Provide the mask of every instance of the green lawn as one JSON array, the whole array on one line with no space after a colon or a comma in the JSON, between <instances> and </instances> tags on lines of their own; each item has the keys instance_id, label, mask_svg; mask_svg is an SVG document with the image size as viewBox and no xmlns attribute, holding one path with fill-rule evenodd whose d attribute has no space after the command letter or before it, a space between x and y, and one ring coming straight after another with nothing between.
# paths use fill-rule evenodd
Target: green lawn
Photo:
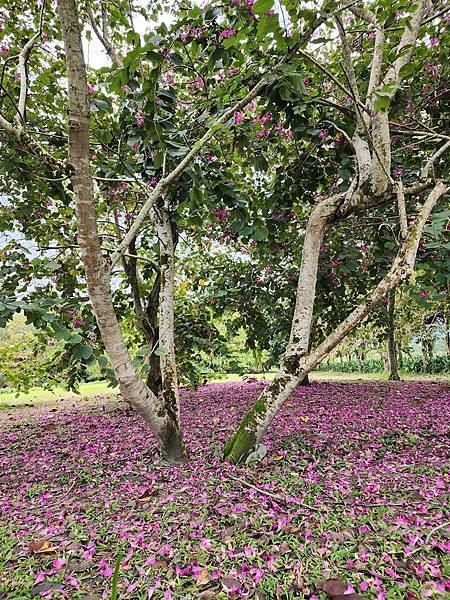
<instances>
[{"instance_id":1,"label":"green lawn","mask_svg":"<svg viewBox=\"0 0 450 600\"><path fill-rule=\"evenodd\" d=\"M117 388L108 387L106 382L100 381L96 381L80 385L80 394L75 394L60 387L56 387L52 391L37 387L31 388L28 394L21 393L16 397L16 392L9 390L0 391L0 409L9 408L13 406L18 406L43 402L55 402L60 399L74 398L89 398L98 395L104 395L117 392ZM380 373L344 373L323 371L325 372L313 372L310 376L312 381L328 380L345 382L346 381L382 381L387 379L386 374ZM225 374L211 381L215 382L239 381L249 377L272 379L274 376L274 372L252 375ZM447 375L414 375L406 374L401 377L406 380L412 380L437 381L450 382L450 377Z\"/></svg>"}]
</instances>

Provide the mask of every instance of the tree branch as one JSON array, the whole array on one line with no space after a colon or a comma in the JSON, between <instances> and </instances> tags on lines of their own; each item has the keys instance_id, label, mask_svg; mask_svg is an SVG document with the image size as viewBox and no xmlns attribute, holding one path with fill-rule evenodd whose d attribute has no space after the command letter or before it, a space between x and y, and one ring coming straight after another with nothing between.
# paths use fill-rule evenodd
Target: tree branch
<instances>
[{"instance_id":1,"label":"tree branch","mask_svg":"<svg viewBox=\"0 0 450 600\"><path fill-rule=\"evenodd\" d=\"M407 217L405 201L405 197L402 180L399 180L396 191L397 197L397 203L399 216L400 232L401 239L403 240L406 238L408 229L407 226Z\"/></svg>"},{"instance_id":2,"label":"tree branch","mask_svg":"<svg viewBox=\"0 0 450 600\"><path fill-rule=\"evenodd\" d=\"M444 144L432 155L423 168L421 172L421 176L420 176L422 180L427 180L429 176L430 171L432 168L436 160L450 148L450 140Z\"/></svg>"}]
</instances>

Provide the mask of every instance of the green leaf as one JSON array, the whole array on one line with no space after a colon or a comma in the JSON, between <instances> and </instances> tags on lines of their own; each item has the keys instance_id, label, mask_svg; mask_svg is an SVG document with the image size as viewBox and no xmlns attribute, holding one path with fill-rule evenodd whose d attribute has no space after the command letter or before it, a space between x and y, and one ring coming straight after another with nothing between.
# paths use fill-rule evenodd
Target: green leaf
<instances>
[{"instance_id":1,"label":"green leaf","mask_svg":"<svg viewBox=\"0 0 450 600\"><path fill-rule=\"evenodd\" d=\"M78 345L74 345L72 349L72 353L75 358L84 359L86 360L90 358L93 353L93 349L92 346L88 345L80 344L76 344Z\"/></svg>"},{"instance_id":2,"label":"green leaf","mask_svg":"<svg viewBox=\"0 0 450 600\"><path fill-rule=\"evenodd\" d=\"M274 3L273 0L256 0L252 7L253 12L257 14L263 14L267 12L271 9L272 9Z\"/></svg>"},{"instance_id":3,"label":"green leaf","mask_svg":"<svg viewBox=\"0 0 450 600\"><path fill-rule=\"evenodd\" d=\"M109 363L108 358L104 355L100 355L97 357L97 361L101 369L103 369L107 367Z\"/></svg>"},{"instance_id":4,"label":"green leaf","mask_svg":"<svg viewBox=\"0 0 450 600\"><path fill-rule=\"evenodd\" d=\"M252 236L255 241L263 241L267 239L269 234L269 229L265 226L257 226L253 228L253 236Z\"/></svg>"}]
</instances>

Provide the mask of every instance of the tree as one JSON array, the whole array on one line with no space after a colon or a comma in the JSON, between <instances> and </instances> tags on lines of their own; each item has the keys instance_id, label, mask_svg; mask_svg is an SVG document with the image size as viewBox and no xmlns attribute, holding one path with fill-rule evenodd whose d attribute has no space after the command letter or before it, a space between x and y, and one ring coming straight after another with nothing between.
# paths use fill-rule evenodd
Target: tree
<instances>
[{"instance_id":1,"label":"tree","mask_svg":"<svg viewBox=\"0 0 450 600\"><path fill-rule=\"evenodd\" d=\"M237 432L225 445L224 456L235 461L242 460L260 440L274 416L304 376L366 316L373 306L382 299L380 291L390 292L401 281L411 274L420 236L425 224L423 218L446 191L446 186L439 182L433 188L414 227L408 234L387 275L355 310L309 355L308 348L314 306L319 257L325 233L336 222L354 213L377 205L397 197L402 232L407 229L406 219L405 198L417 194L433 185L430 171L437 160L450 145L447 140L421 167L414 185L406 189L400 181L397 185L391 176L392 140L389 121L396 94L407 74L413 55L413 49L422 26L429 21L424 19L425 3L420 2L412 7L401 29L401 36L389 33L389 11L383 10L376 14L361 5L349 7L350 11L365 24L375 27L375 43L358 81L348 37L340 17L336 17L336 26L342 46L339 64L343 64L345 79L344 84L323 65L306 53L302 53L328 75L338 88L346 93L353 106L353 133L350 139L355 154L356 174L345 192L331 195L319 201L311 214L305 234L298 284L296 304L288 346L277 374L242 421ZM366 79L365 101L361 101L361 75ZM386 44L390 46L390 57L385 54Z\"/></svg>"}]
</instances>

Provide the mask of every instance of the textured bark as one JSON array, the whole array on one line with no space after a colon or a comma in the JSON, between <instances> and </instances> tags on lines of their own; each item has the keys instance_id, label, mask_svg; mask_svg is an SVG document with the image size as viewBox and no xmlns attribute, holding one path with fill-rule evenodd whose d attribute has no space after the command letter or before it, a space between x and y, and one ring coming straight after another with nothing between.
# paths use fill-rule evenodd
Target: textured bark
<instances>
[{"instance_id":1,"label":"textured bark","mask_svg":"<svg viewBox=\"0 0 450 600\"><path fill-rule=\"evenodd\" d=\"M174 277L175 273L174 240L169 214L165 207L155 211L155 223L160 245L160 275L161 279L159 305L159 348L165 352L160 356L160 366L162 386L162 392L167 411L175 416L178 421L180 417L180 403L175 351L174 314Z\"/></svg>"},{"instance_id":2,"label":"textured bark","mask_svg":"<svg viewBox=\"0 0 450 600\"><path fill-rule=\"evenodd\" d=\"M58 0L58 10L63 32L67 67L69 111L69 162L73 170L71 181L74 190L78 229L78 242L85 270L88 292L102 337L123 397L139 412L156 436L164 454L169 460L180 461L184 455L180 429L176 420L168 414L162 401L154 395L140 378L134 367L122 335L112 301L110 285L109 269L102 254L97 227L93 180L90 163L89 134L89 107L87 93L86 69L83 54L80 28L75 0Z\"/></svg>"},{"instance_id":3,"label":"textured bark","mask_svg":"<svg viewBox=\"0 0 450 600\"><path fill-rule=\"evenodd\" d=\"M446 191L446 187L442 183L438 183L430 194L423 206L414 226L410 231L394 261L388 273L357 308L351 312L345 320L307 357L296 356L292 350L289 356L285 356L281 367L273 380L267 387L241 422L235 435L224 446L224 457L234 462L239 462L245 459L254 447L259 443L275 415L305 375L315 368L350 332L354 330L371 311L379 303L401 282L405 280L412 274L420 238L426 222L435 204Z\"/></svg>"},{"instance_id":4,"label":"textured bark","mask_svg":"<svg viewBox=\"0 0 450 600\"><path fill-rule=\"evenodd\" d=\"M148 386L156 396L162 391L159 356L155 352L158 342L159 335L158 330L158 308L161 276L159 272L157 273L151 290L146 301L146 306L144 306L139 287L137 264L137 251L135 243L135 239L133 239L129 247L129 258L122 257L122 260L129 284L132 292L133 304L136 320L148 349L148 356L147 360L148 370L146 382Z\"/></svg>"},{"instance_id":5,"label":"textured bark","mask_svg":"<svg viewBox=\"0 0 450 600\"><path fill-rule=\"evenodd\" d=\"M388 331L387 341L388 375L388 380L401 380L398 372L397 349L395 337L395 289L390 291L387 310L388 316L388 321L387 325Z\"/></svg>"}]
</instances>

